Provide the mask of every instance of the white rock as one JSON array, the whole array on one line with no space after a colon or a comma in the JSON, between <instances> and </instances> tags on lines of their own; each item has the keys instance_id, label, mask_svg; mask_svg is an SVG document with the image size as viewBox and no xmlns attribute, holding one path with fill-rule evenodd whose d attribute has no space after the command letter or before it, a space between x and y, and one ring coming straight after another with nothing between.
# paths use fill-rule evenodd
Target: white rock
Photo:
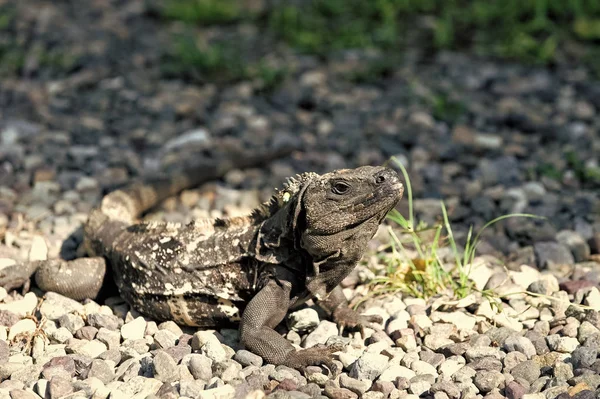
<instances>
[{"instance_id":1,"label":"white rock","mask_svg":"<svg viewBox=\"0 0 600 399\"><path fill-rule=\"evenodd\" d=\"M463 312L457 311L453 312L435 312L431 316L431 318L434 322L441 321L445 323L450 323L456 326L460 330L472 330L476 323L476 318Z\"/></svg>"},{"instance_id":2,"label":"white rock","mask_svg":"<svg viewBox=\"0 0 600 399\"><path fill-rule=\"evenodd\" d=\"M398 377L403 377L409 380L417 375L413 370L412 370L404 366L399 365L395 364L390 366L379 376L378 381L395 382Z\"/></svg>"},{"instance_id":3,"label":"white rock","mask_svg":"<svg viewBox=\"0 0 600 399\"><path fill-rule=\"evenodd\" d=\"M28 314L32 314L38 303L37 296L32 292L28 292L22 299L8 303L0 304L0 310L4 310L9 311L21 317L25 316Z\"/></svg>"},{"instance_id":4,"label":"white rock","mask_svg":"<svg viewBox=\"0 0 600 399\"><path fill-rule=\"evenodd\" d=\"M556 334L552 335L546 336L546 340L550 349L557 352L566 353L571 353L579 346L579 342L577 338L571 337L562 337Z\"/></svg>"},{"instance_id":5,"label":"white rock","mask_svg":"<svg viewBox=\"0 0 600 399\"><path fill-rule=\"evenodd\" d=\"M429 374L435 376L438 374L436 368L430 364L424 361L418 360L413 362L412 361L411 368L417 375Z\"/></svg>"},{"instance_id":6,"label":"white rock","mask_svg":"<svg viewBox=\"0 0 600 399\"><path fill-rule=\"evenodd\" d=\"M585 297L584 302L585 305L589 306L595 310L596 311L600 311L600 292L596 287L592 287L589 291Z\"/></svg>"},{"instance_id":7,"label":"white rock","mask_svg":"<svg viewBox=\"0 0 600 399\"><path fill-rule=\"evenodd\" d=\"M133 320L123 325L120 330L123 340L130 339L143 339L146 327L146 322L141 315Z\"/></svg>"},{"instance_id":8,"label":"white rock","mask_svg":"<svg viewBox=\"0 0 600 399\"><path fill-rule=\"evenodd\" d=\"M32 241L32 245L30 249L28 257L29 261L40 261L47 260L48 250L48 246L44 238L40 236L34 235Z\"/></svg>"},{"instance_id":9,"label":"white rock","mask_svg":"<svg viewBox=\"0 0 600 399\"><path fill-rule=\"evenodd\" d=\"M317 327L319 323L319 318L318 314L316 310L311 308L306 308L290 313L288 317L288 324L291 329L298 332L306 332L311 331Z\"/></svg>"},{"instance_id":10,"label":"white rock","mask_svg":"<svg viewBox=\"0 0 600 399\"><path fill-rule=\"evenodd\" d=\"M208 141L210 137L208 130L203 128L199 128L183 133L183 134L168 141L167 141L163 147L165 151L170 151L177 148L180 148L192 145L202 144Z\"/></svg>"},{"instance_id":11,"label":"white rock","mask_svg":"<svg viewBox=\"0 0 600 399\"><path fill-rule=\"evenodd\" d=\"M101 342L96 340L92 340L87 342L77 349L77 353L83 354L92 358L95 358L104 352L108 349L106 345Z\"/></svg>"},{"instance_id":12,"label":"white rock","mask_svg":"<svg viewBox=\"0 0 600 399\"><path fill-rule=\"evenodd\" d=\"M0 269L4 269L3 268L15 265L17 263L14 259L8 258L0 258Z\"/></svg>"},{"instance_id":13,"label":"white rock","mask_svg":"<svg viewBox=\"0 0 600 399\"><path fill-rule=\"evenodd\" d=\"M306 338L303 344L303 348L309 348L314 346L318 344L325 344L329 337L338 335L338 329L336 324L330 321L324 320L319 323L319 324Z\"/></svg>"},{"instance_id":14,"label":"white rock","mask_svg":"<svg viewBox=\"0 0 600 399\"><path fill-rule=\"evenodd\" d=\"M541 276L540 272L536 268L526 265L520 265L520 271L508 271L509 275L514 283L525 289L532 283L539 280Z\"/></svg>"},{"instance_id":15,"label":"white rock","mask_svg":"<svg viewBox=\"0 0 600 399\"><path fill-rule=\"evenodd\" d=\"M36 324L33 320L29 319L22 319L13 325L10 329L8 336L8 341L12 341L17 335L22 333L31 334L36 331Z\"/></svg>"}]
</instances>

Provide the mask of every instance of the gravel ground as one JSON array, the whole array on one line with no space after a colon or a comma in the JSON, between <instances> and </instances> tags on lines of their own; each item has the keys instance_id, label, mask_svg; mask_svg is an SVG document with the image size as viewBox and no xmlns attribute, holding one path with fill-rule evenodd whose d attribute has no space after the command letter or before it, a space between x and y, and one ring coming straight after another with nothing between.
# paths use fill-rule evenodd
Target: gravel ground
<instances>
[{"instance_id":1,"label":"gravel ground","mask_svg":"<svg viewBox=\"0 0 600 399\"><path fill-rule=\"evenodd\" d=\"M29 293L0 291L0 398L72 397L117 398L167 398L290 397L446 399L486 398L537 399L596 398L600 393L600 164L600 83L591 80L586 70L570 65L546 69L489 61L462 54L442 53L428 60L412 52L384 79L371 84L355 84L346 76L368 63L368 54L353 52L337 54L327 64L309 56L283 55L295 68L280 87L266 94L254 80L221 86L195 85L162 76L159 64L174 25L163 25L147 10L143 1L38 2L31 0L18 7L10 24L0 29L0 40L24 50L24 64L19 74L3 71L0 94L0 267L23 259L73 258L82 235L77 229L104 192L142 175L156 173L227 143L252 149L290 141L301 150L260 170L234 171L224 179L166 201L150 218L173 221L248 212L292 174L382 163L394 155L409 168L417 218L432 223L440 218L439 199L445 200L457 240L462 243L471 224L478 228L495 217L516 211L545 216L546 220L508 219L485 232L472 276L478 289L494 289L498 293L532 292L503 297L502 312L495 312L494 302L478 294L456 302L442 295L428 301L400 295L366 301L364 311L384 317L380 330L367 330L366 340L351 332L338 337L338 328L311 306L291 314L279 331L300 348L340 340L349 344L336 357L344 372L334 380L321 367L311 367L303 374L285 367L263 364L262 359L240 348L236 330L198 331L143 318L117 297L81 303L33 287ZM349 297L366 292L363 283L373 273L364 265L345 281ZM39 54L67 51L75 57L51 63ZM406 200L398 208L406 215ZM374 254L367 263L378 263Z\"/></svg>"}]
</instances>

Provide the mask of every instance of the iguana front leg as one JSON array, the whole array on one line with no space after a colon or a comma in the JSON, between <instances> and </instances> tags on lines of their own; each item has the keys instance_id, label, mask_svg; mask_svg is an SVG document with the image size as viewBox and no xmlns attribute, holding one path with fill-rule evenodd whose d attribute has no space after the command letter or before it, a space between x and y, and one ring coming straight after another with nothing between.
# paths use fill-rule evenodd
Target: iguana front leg
<instances>
[{"instance_id":1,"label":"iguana front leg","mask_svg":"<svg viewBox=\"0 0 600 399\"><path fill-rule=\"evenodd\" d=\"M372 323L381 323L383 320L379 315L361 315L357 312L349 307L349 304L342 290L341 286L337 285L333 290L325 299L318 301L318 305L331 316L336 323L340 326L340 334L342 334L345 327L353 329L358 327L361 331L361 335L364 339L365 333L364 328L372 326Z\"/></svg>"},{"instance_id":2,"label":"iguana front leg","mask_svg":"<svg viewBox=\"0 0 600 399\"><path fill-rule=\"evenodd\" d=\"M332 360L332 353L341 349L337 347L326 348L322 347L315 347L302 350L296 350L293 345L274 330L286 315L290 302L291 282L270 280L252 299L248 304L242 316L240 327L240 335L242 343L250 350L263 358L266 362L278 365L285 365L292 368L301 369L311 365L324 365L330 369L332 373L337 374L337 367Z\"/></svg>"}]
</instances>

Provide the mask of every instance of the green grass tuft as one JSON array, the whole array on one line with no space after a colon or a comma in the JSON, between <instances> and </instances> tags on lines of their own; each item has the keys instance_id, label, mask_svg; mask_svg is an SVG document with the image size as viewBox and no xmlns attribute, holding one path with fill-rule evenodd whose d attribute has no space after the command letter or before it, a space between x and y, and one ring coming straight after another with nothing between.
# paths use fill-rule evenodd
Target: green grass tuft
<instances>
[{"instance_id":1,"label":"green grass tuft","mask_svg":"<svg viewBox=\"0 0 600 399\"><path fill-rule=\"evenodd\" d=\"M444 292L460 299L478 291L470 278L476 253L483 231L502 220L513 217L540 218L530 214L510 214L501 216L488 222L475 234L471 226L468 233L464 249L460 249L456 243L445 205L441 201L442 223L429 227L420 223L415 227L413 208L412 190L407 171L396 159L392 158L402 171L406 185L406 191L409 209L407 219L396 210L392 210L387 218L398 225L403 231L398 235L390 226L388 230L390 235L389 251L378 255L385 266L385 274L374 278L370 283L370 297L398 293L405 293L415 297L428 298ZM439 251L443 247L449 247L454 258L454 262L450 266L440 258ZM494 293L490 291L478 292L488 298L494 298Z\"/></svg>"}]
</instances>

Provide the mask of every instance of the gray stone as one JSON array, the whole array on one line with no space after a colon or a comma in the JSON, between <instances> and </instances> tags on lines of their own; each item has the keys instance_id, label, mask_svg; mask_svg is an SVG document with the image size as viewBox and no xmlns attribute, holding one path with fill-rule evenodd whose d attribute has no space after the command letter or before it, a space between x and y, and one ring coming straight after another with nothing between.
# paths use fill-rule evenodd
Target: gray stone
<instances>
[{"instance_id":1,"label":"gray stone","mask_svg":"<svg viewBox=\"0 0 600 399\"><path fill-rule=\"evenodd\" d=\"M189 370L193 377L196 379L207 381L212 377L212 367L213 361L205 355L201 354L191 354L184 357L182 361L183 364L187 364Z\"/></svg>"},{"instance_id":2,"label":"gray stone","mask_svg":"<svg viewBox=\"0 0 600 399\"><path fill-rule=\"evenodd\" d=\"M16 370L12 373L10 379L20 381L27 385L36 381L39 377L43 369L43 365L34 364L36 365L29 365L26 367Z\"/></svg>"},{"instance_id":3,"label":"gray stone","mask_svg":"<svg viewBox=\"0 0 600 399\"><path fill-rule=\"evenodd\" d=\"M213 374L218 377L222 379L225 383L229 383L233 380L241 378L241 374L242 366L234 360L230 359L226 359L225 361L213 364Z\"/></svg>"},{"instance_id":4,"label":"gray stone","mask_svg":"<svg viewBox=\"0 0 600 399\"><path fill-rule=\"evenodd\" d=\"M579 345L579 341L575 338L569 337L562 337L557 334L553 334L546 337L547 344L551 350L563 353L570 353L574 351Z\"/></svg>"},{"instance_id":5,"label":"gray stone","mask_svg":"<svg viewBox=\"0 0 600 399\"><path fill-rule=\"evenodd\" d=\"M263 359L259 356L249 351L245 350L238 350L235 355L233 359L240 363L244 367L252 365L259 367L263 365Z\"/></svg>"},{"instance_id":6,"label":"gray stone","mask_svg":"<svg viewBox=\"0 0 600 399\"><path fill-rule=\"evenodd\" d=\"M308 332L314 330L319 324L319 317L317 311L311 308L306 308L290 313L287 320L289 328L300 333Z\"/></svg>"},{"instance_id":7,"label":"gray stone","mask_svg":"<svg viewBox=\"0 0 600 399\"><path fill-rule=\"evenodd\" d=\"M503 361L504 367L504 371L506 372L510 372L510 370L518 364L519 364L524 361L527 360L527 357L524 353L516 351L512 351L514 352L508 352Z\"/></svg>"},{"instance_id":8,"label":"gray stone","mask_svg":"<svg viewBox=\"0 0 600 399\"><path fill-rule=\"evenodd\" d=\"M65 314L58 318L59 327L63 327L73 334L78 330L86 325L83 320L80 316L72 314Z\"/></svg>"},{"instance_id":9,"label":"gray stone","mask_svg":"<svg viewBox=\"0 0 600 399\"><path fill-rule=\"evenodd\" d=\"M482 357L468 363L468 366L478 371L501 371L503 367L501 361L495 358L491 357Z\"/></svg>"},{"instance_id":10,"label":"gray stone","mask_svg":"<svg viewBox=\"0 0 600 399\"><path fill-rule=\"evenodd\" d=\"M491 391L494 389L499 388L504 381L504 376L501 372L497 371L481 371L476 374L473 380L473 382L478 389L482 392L486 393Z\"/></svg>"},{"instance_id":11,"label":"gray stone","mask_svg":"<svg viewBox=\"0 0 600 399\"><path fill-rule=\"evenodd\" d=\"M101 327L98 331L96 335L96 339L103 343L107 346L109 350L118 349L120 345L121 336L119 332L115 330L110 330L105 327Z\"/></svg>"},{"instance_id":12,"label":"gray stone","mask_svg":"<svg viewBox=\"0 0 600 399\"><path fill-rule=\"evenodd\" d=\"M124 340L131 339L133 340L138 339L143 339L146 327L146 322L143 317L140 316L129 322L125 324L121 327L121 335Z\"/></svg>"},{"instance_id":13,"label":"gray stone","mask_svg":"<svg viewBox=\"0 0 600 399\"><path fill-rule=\"evenodd\" d=\"M67 379L61 377L55 376L50 381L47 388L48 396L52 399L62 398L72 393L73 391L73 387L71 381Z\"/></svg>"},{"instance_id":14,"label":"gray stone","mask_svg":"<svg viewBox=\"0 0 600 399\"><path fill-rule=\"evenodd\" d=\"M444 392L448 397L452 399L456 399L460 398L461 392L459 388L453 383L449 381L443 380L433 384L431 387L431 392L435 393L438 392Z\"/></svg>"},{"instance_id":15,"label":"gray stone","mask_svg":"<svg viewBox=\"0 0 600 399\"><path fill-rule=\"evenodd\" d=\"M575 260L569 248L562 244L555 242L538 242L534 244L534 250L536 255L538 267L543 268L550 268L556 265L565 265L563 264L571 265L575 263Z\"/></svg>"},{"instance_id":16,"label":"gray stone","mask_svg":"<svg viewBox=\"0 0 600 399\"><path fill-rule=\"evenodd\" d=\"M540 367L537 362L530 360L521 363L515 366L509 373L515 378L521 378L531 383L540 377L541 372Z\"/></svg>"},{"instance_id":17,"label":"gray stone","mask_svg":"<svg viewBox=\"0 0 600 399\"><path fill-rule=\"evenodd\" d=\"M414 377L410 380L410 385L407 391L415 395L420 396L430 390L433 383L426 375L423 375Z\"/></svg>"},{"instance_id":18,"label":"gray stone","mask_svg":"<svg viewBox=\"0 0 600 399\"><path fill-rule=\"evenodd\" d=\"M532 342L527 338L522 336L514 335L507 338L504 343L504 348L507 352L518 351L526 355L529 359L536 354L536 349Z\"/></svg>"},{"instance_id":19,"label":"gray stone","mask_svg":"<svg viewBox=\"0 0 600 399\"><path fill-rule=\"evenodd\" d=\"M164 382L164 383L173 382L177 379L178 375L177 363L173 359L172 357L167 354L163 351L158 351L154 357L154 363L153 361L154 371L154 377L158 380Z\"/></svg>"},{"instance_id":20,"label":"gray stone","mask_svg":"<svg viewBox=\"0 0 600 399\"><path fill-rule=\"evenodd\" d=\"M83 313L83 305L75 300L66 297L54 292L47 292L44 297L45 298L40 308L40 313L49 320L56 320L66 314L73 312Z\"/></svg>"},{"instance_id":21,"label":"gray stone","mask_svg":"<svg viewBox=\"0 0 600 399\"><path fill-rule=\"evenodd\" d=\"M100 330L103 328L113 331L119 330L120 326L123 324L121 319L116 316L112 315L107 315L99 313L93 313L87 315L87 324L94 327L98 328Z\"/></svg>"},{"instance_id":22,"label":"gray stone","mask_svg":"<svg viewBox=\"0 0 600 399\"><path fill-rule=\"evenodd\" d=\"M590 248L585 239L578 233L574 231L568 230L563 230L557 233L556 238L558 242L569 248L574 258L575 262L582 262L587 260L590 254Z\"/></svg>"},{"instance_id":23,"label":"gray stone","mask_svg":"<svg viewBox=\"0 0 600 399\"><path fill-rule=\"evenodd\" d=\"M171 321L166 321L161 323L157 326L159 331L167 330L174 334L177 338L184 334L182 330L175 322Z\"/></svg>"},{"instance_id":24,"label":"gray stone","mask_svg":"<svg viewBox=\"0 0 600 399\"><path fill-rule=\"evenodd\" d=\"M282 365L275 367L275 369L269 373L269 377L274 380L281 382L285 379L290 379L294 381L298 385L303 385L306 383L304 378L299 371L292 368L285 366Z\"/></svg>"},{"instance_id":25,"label":"gray stone","mask_svg":"<svg viewBox=\"0 0 600 399\"><path fill-rule=\"evenodd\" d=\"M88 373L88 378L93 377L97 378L105 384L107 384L115 379L115 372L113 367L109 365L106 361L98 359L94 359L91 364Z\"/></svg>"},{"instance_id":26,"label":"gray stone","mask_svg":"<svg viewBox=\"0 0 600 399\"><path fill-rule=\"evenodd\" d=\"M164 352L168 354L174 359L176 363L178 363L187 355L191 353L191 348L190 346L186 346L176 345L178 346L171 347L164 349Z\"/></svg>"},{"instance_id":27,"label":"gray stone","mask_svg":"<svg viewBox=\"0 0 600 399\"><path fill-rule=\"evenodd\" d=\"M84 340L89 340L89 341L93 340L96 336L98 331L99 330L94 327L90 326L85 326L76 331L75 336L76 338Z\"/></svg>"},{"instance_id":28,"label":"gray stone","mask_svg":"<svg viewBox=\"0 0 600 399\"><path fill-rule=\"evenodd\" d=\"M380 354L364 353L352 366L348 376L359 380L364 379L374 380L387 368L389 360L386 356Z\"/></svg>"},{"instance_id":29,"label":"gray stone","mask_svg":"<svg viewBox=\"0 0 600 399\"><path fill-rule=\"evenodd\" d=\"M147 396L155 394L159 389L163 383L157 379L139 376L134 376L119 387L119 391L126 395L124 398L138 397L142 398L146 398Z\"/></svg>"},{"instance_id":30,"label":"gray stone","mask_svg":"<svg viewBox=\"0 0 600 399\"><path fill-rule=\"evenodd\" d=\"M324 392L327 397L331 399L354 399L359 398L357 394L347 389L337 387L333 384L327 384L325 387Z\"/></svg>"},{"instance_id":31,"label":"gray stone","mask_svg":"<svg viewBox=\"0 0 600 399\"><path fill-rule=\"evenodd\" d=\"M200 350L208 357L214 362L218 362L223 361L227 358L227 353L218 339L214 334L208 331L197 331L193 336L191 344L191 348L195 350Z\"/></svg>"},{"instance_id":32,"label":"gray stone","mask_svg":"<svg viewBox=\"0 0 600 399\"><path fill-rule=\"evenodd\" d=\"M507 384L506 385L505 392L507 399L521 399L527 392L526 388L521 385L515 381L511 381Z\"/></svg>"},{"instance_id":33,"label":"gray stone","mask_svg":"<svg viewBox=\"0 0 600 399\"><path fill-rule=\"evenodd\" d=\"M177 340L179 336L167 329L160 329L153 335L155 345L159 349L165 349L176 345Z\"/></svg>"},{"instance_id":34,"label":"gray stone","mask_svg":"<svg viewBox=\"0 0 600 399\"><path fill-rule=\"evenodd\" d=\"M362 395L371 387L372 383L370 380L360 380L350 377L346 374L340 374L339 381L340 387L348 389L358 395Z\"/></svg>"},{"instance_id":35,"label":"gray stone","mask_svg":"<svg viewBox=\"0 0 600 399\"><path fill-rule=\"evenodd\" d=\"M553 367L553 374L558 380L562 381L566 381L574 377L573 368L572 364L563 362L557 362Z\"/></svg>"},{"instance_id":36,"label":"gray stone","mask_svg":"<svg viewBox=\"0 0 600 399\"><path fill-rule=\"evenodd\" d=\"M571 354L571 362L574 368L588 368L595 362L597 358L598 352L595 348L583 347L577 347Z\"/></svg>"},{"instance_id":37,"label":"gray stone","mask_svg":"<svg viewBox=\"0 0 600 399\"><path fill-rule=\"evenodd\" d=\"M306 338L303 345L305 348L309 348L319 344L325 344L330 336L338 336L338 329L336 324L332 322L327 320L322 320L319 324Z\"/></svg>"},{"instance_id":38,"label":"gray stone","mask_svg":"<svg viewBox=\"0 0 600 399\"><path fill-rule=\"evenodd\" d=\"M141 369L141 365L138 359L131 358L124 361L118 366L115 375L116 379L120 381L127 381L137 375Z\"/></svg>"}]
</instances>

